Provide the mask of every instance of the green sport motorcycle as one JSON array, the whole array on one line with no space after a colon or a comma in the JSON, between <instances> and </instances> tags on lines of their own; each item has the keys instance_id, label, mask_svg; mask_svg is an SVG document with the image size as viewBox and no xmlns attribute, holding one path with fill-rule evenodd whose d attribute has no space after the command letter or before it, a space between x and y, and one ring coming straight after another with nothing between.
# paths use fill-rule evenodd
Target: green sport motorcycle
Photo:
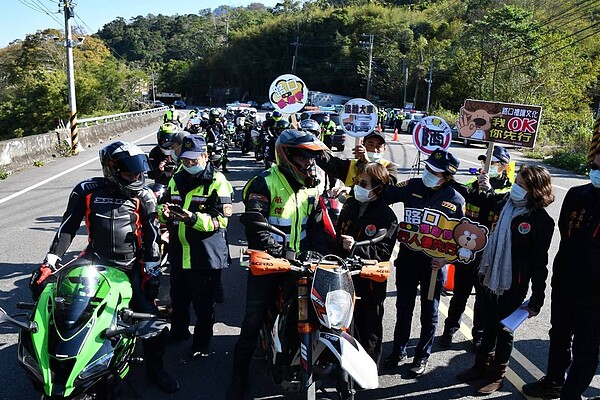
<instances>
[{"instance_id":1,"label":"green sport motorcycle","mask_svg":"<svg viewBox=\"0 0 600 400\"><path fill-rule=\"evenodd\" d=\"M42 399L109 399L115 396L129 370L129 363L142 360L133 356L137 338L148 338L159 334L166 326L166 322L151 314L133 312L128 307L132 294L131 284L126 274L116 268L97 264L65 266L54 273L55 281L48 283L35 304L18 303L17 308L32 310L27 321L16 320L0 308L0 323L9 323L20 328L18 348L19 363L25 370Z\"/></svg>"}]
</instances>

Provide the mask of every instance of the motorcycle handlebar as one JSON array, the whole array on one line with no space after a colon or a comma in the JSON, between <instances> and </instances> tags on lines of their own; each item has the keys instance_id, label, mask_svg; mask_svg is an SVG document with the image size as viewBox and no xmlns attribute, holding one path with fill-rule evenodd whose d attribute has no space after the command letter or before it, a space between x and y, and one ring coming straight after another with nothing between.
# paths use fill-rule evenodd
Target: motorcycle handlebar
<instances>
[{"instance_id":1,"label":"motorcycle handlebar","mask_svg":"<svg viewBox=\"0 0 600 400\"><path fill-rule=\"evenodd\" d=\"M153 314L147 313L143 313L133 312L132 310L126 309L123 312L124 316L128 317L132 319L136 319L140 320L145 319L150 319L157 318L157 316Z\"/></svg>"}]
</instances>

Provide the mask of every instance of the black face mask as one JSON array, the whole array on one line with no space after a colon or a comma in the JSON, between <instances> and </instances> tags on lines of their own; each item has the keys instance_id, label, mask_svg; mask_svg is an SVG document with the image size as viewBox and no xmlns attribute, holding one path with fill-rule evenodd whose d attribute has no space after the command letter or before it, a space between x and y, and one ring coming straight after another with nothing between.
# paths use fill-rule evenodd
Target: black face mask
<instances>
[{"instance_id":1,"label":"black face mask","mask_svg":"<svg viewBox=\"0 0 600 400\"><path fill-rule=\"evenodd\" d=\"M316 164L314 162L307 168L306 172L306 176L307 175L304 182L305 186L309 188L313 188L319 185L320 181L318 177L316 168Z\"/></svg>"}]
</instances>

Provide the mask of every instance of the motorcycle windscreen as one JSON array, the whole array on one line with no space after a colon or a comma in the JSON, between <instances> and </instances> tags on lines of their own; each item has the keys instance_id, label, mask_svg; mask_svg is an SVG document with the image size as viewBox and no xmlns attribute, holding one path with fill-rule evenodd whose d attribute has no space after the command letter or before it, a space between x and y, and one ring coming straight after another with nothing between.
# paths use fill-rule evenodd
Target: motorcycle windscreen
<instances>
[{"instance_id":1,"label":"motorcycle windscreen","mask_svg":"<svg viewBox=\"0 0 600 400\"><path fill-rule=\"evenodd\" d=\"M325 268L318 266L315 270L313 278L311 294L311 300L317 316L321 324L328 328L340 329L344 327L349 327L351 323L354 306L354 288L352 279L348 271L338 268Z\"/></svg>"},{"instance_id":2,"label":"motorcycle windscreen","mask_svg":"<svg viewBox=\"0 0 600 400\"><path fill-rule=\"evenodd\" d=\"M110 292L111 285L104 272L107 270L101 266L78 266L68 271L60 277L57 283L56 289L54 313L54 319L56 328L61 335L66 338L71 337L84 327L94 314L94 310L98 307Z\"/></svg>"}]
</instances>

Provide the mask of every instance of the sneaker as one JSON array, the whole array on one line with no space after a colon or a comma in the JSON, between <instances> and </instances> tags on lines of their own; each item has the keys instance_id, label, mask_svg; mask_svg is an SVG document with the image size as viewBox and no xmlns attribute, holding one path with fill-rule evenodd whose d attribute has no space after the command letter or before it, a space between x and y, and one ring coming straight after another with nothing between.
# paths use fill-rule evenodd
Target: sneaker
<instances>
[{"instance_id":1,"label":"sneaker","mask_svg":"<svg viewBox=\"0 0 600 400\"><path fill-rule=\"evenodd\" d=\"M562 384L552 381L545 376L536 382L526 384L522 387L522 391L526 394L533 397L539 397L545 399L553 399L560 398L561 388L562 390Z\"/></svg>"},{"instance_id":2,"label":"sneaker","mask_svg":"<svg viewBox=\"0 0 600 400\"><path fill-rule=\"evenodd\" d=\"M428 359L422 358L424 359L419 359L415 360L411 366L410 371L409 369L411 377L418 377L424 374L426 370L428 363Z\"/></svg>"},{"instance_id":3,"label":"sneaker","mask_svg":"<svg viewBox=\"0 0 600 400\"><path fill-rule=\"evenodd\" d=\"M443 334L440 340L440 343L441 347L445 348L449 348L452 347L453 341L453 335L451 332L447 332Z\"/></svg>"},{"instance_id":4,"label":"sneaker","mask_svg":"<svg viewBox=\"0 0 600 400\"><path fill-rule=\"evenodd\" d=\"M192 359L196 359L201 358L208 357L210 353L208 351L206 348L192 348L192 350L190 352L190 356Z\"/></svg>"},{"instance_id":5,"label":"sneaker","mask_svg":"<svg viewBox=\"0 0 600 400\"><path fill-rule=\"evenodd\" d=\"M399 354L395 353L391 353L383 362L383 365L385 369L392 369L397 368L399 363L404 361L408 358L406 352L403 352Z\"/></svg>"}]
</instances>

